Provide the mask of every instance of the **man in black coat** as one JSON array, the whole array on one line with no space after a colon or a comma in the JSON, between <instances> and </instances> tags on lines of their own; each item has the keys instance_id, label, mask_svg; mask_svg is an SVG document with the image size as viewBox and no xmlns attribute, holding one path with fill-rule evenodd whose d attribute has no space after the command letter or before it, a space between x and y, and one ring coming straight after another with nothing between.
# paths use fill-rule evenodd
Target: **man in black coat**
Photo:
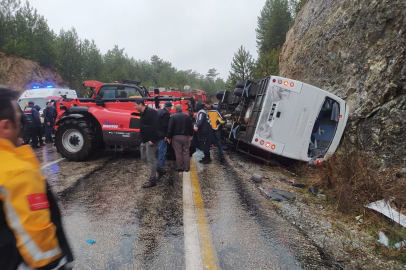
<instances>
[{"instance_id":1,"label":"man in black coat","mask_svg":"<svg viewBox=\"0 0 406 270\"><path fill-rule=\"evenodd\" d=\"M43 143L42 128L41 119L40 121L40 123L38 128L37 129L37 133L38 139L40 146L45 146L44 141ZM40 113L41 107L37 105L35 105L34 107L38 112L39 118L40 120L41 118L41 114Z\"/></svg>"},{"instance_id":2,"label":"man in black coat","mask_svg":"<svg viewBox=\"0 0 406 270\"><path fill-rule=\"evenodd\" d=\"M213 142L213 135L212 126L206 110L207 110L206 106L200 102L196 102L196 110L198 110L194 127L195 134L193 139L194 141L194 145L201 150L204 154L204 158L198 162L206 164L211 163L210 153L210 149Z\"/></svg>"},{"instance_id":3,"label":"man in black coat","mask_svg":"<svg viewBox=\"0 0 406 270\"><path fill-rule=\"evenodd\" d=\"M55 118L55 111L53 107L51 102L47 102L46 105L46 107L43 112L44 117L45 133L46 143L53 143L52 132L54 126Z\"/></svg>"},{"instance_id":4,"label":"man in black coat","mask_svg":"<svg viewBox=\"0 0 406 270\"><path fill-rule=\"evenodd\" d=\"M28 118L31 122L31 126L30 131L32 140L31 141L31 146L34 148L40 148L40 146L38 146L38 139L37 134L38 136L38 130L40 130L41 126L40 117L39 112L34 108L34 104L36 104L32 101L28 101L28 106L24 109L24 113Z\"/></svg>"},{"instance_id":5,"label":"man in black coat","mask_svg":"<svg viewBox=\"0 0 406 270\"><path fill-rule=\"evenodd\" d=\"M157 113L154 109L150 108L145 105L144 101L136 101L135 107L140 113L141 118L140 123L141 146L140 144L141 159L146 162L147 162L150 169L150 176L147 182L143 184L142 188L147 188L155 186L157 181L156 175L157 171L157 159L158 141L160 140L159 129L159 118Z\"/></svg>"},{"instance_id":6,"label":"man in black coat","mask_svg":"<svg viewBox=\"0 0 406 270\"><path fill-rule=\"evenodd\" d=\"M158 142L158 173L161 175L163 171L166 171L167 169L165 166L165 157L167 152L167 148L166 135L168 131L168 128L170 116L170 110L172 109L172 105L170 101L166 101L164 105L164 108L159 110L158 113L159 120L160 124L160 135L161 139Z\"/></svg>"},{"instance_id":7,"label":"man in black coat","mask_svg":"<svg viewBox=\"0 0 406 270\"><path fill-rule=\"evenodd\" d=\"M190 141L193 137L193 126L192 121L189 115L182 112L182 105L179 104L175 106L176 112L170 118L167 137L168 141L172 144L176 154L177 171L183 172L184 171L188 172L190 169L190 162L189 149Z\"/></svg>"},{"instance_id":8,"label":"man in black coat","mask_svg":"<svg viewBox=\"0 0 406 270\"><path fill-rule=\"evenodd\" d=\"M29 118L25 115L25 114L21 109L21 126L22 124L21 131L21 138L23 139L23 143L21 144L29 144L30 140L30 134L31 122Z\"/></svg>"}]
</instances>

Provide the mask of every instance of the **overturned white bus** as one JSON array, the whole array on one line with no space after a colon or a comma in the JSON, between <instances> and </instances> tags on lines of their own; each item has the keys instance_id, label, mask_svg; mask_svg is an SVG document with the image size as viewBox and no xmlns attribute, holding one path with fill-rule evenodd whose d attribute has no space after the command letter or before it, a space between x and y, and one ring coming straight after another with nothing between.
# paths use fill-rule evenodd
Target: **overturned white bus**
<instances>
[{"instance_id":1,"label":"overturned white bus","mask_svg":"<svg viewBox=\"0 0 406 270\"><path fill-rule=\"evenodd\" d=\"M258 81L238 81L235 91L219 91L216 96L219 101L218 108L227 121L223 129L223 135L237 145L237 150L256 156L255 149L261 149L267 152L293 159L315 163L323 161L335 152L342 136L348 119L349 109L344 100L326 91L302 82L275 76L269 76Z\"/></svg>"}]
</instances>

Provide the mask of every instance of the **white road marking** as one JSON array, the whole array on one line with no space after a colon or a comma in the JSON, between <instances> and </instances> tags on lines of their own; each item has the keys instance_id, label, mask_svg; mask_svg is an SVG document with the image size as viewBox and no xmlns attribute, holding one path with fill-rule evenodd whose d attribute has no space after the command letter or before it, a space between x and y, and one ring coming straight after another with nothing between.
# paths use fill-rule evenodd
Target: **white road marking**
<instances>
[{"instance_id":1,"label":"white road marking","mask_svg":"<svg viewBox=\"0 0 406 270\"><path fill-rule=\"evenodd\" d=\"M41 169L43 169L53 165L54 164L55 164L63 160L65 160L65 158L61 158L52 162L46 163L45 165L41 166Z\"/></svg>"},{"instance_id":2,"label":"white road marking","mask_svg":"<svg viewBox=\"0 0 406 270\"><path fill-rule=\"evenodd\" d=\"M199 236L199 230L196 216L191 183L190 172L186 172L188 173L183 173L183 215L184 227L185 249L186 270L203 269L203 262L202 253Z\"/></svg>"}]
</instances>

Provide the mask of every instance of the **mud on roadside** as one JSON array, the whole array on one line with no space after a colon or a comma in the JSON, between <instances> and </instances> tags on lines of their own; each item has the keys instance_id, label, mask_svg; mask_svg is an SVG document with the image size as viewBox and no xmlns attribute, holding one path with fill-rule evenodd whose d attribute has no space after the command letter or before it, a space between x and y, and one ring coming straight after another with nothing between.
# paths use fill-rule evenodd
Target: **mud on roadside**
<instances>
[{"instance_id":1,"label":"mud on roadside","mask_svg":"<svg viewBox=\"0 0 406 270\"><path fill-rule=\"evenodd\" d=\"M271 187L296 194L296 199L292 201L273 202L266 198L262 203L263 209L274 212L285 219L313 242L323 253L331 255L332 259L345 269L401 269L405 267L396 261L389 261L377 255L374 251L374 244L377 240L367 233L357 229L357 222L349 223L339 219L334 213L334 209L329 209L324 202L325 197L321 196L317 197L313 195L305 188L297 188L286 182L297 179L295 174L280 166L269 166L260 161L236 152L230 152L226 157L227 163L243 181L245 186L252 190L256 190L256 194L262 197L261 192L259 188L266 189ZM262 175L262 183L255 184L251 179L253 172ZM214 162L218 162L215 158Z\"/></svg>"}]
</instances>

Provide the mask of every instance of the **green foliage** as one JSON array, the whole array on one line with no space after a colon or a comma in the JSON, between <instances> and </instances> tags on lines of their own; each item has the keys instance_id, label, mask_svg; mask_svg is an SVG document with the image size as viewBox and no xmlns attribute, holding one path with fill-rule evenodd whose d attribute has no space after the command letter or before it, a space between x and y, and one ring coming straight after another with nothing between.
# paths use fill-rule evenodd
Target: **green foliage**
<instances>
[{"instance_id":1,"label":"green foliage","mask_svg":"<svg viewBox=\"0 0 406 270\"><path fill-rule=\"evenodd\" d=\"M22 7L20 0L0 0L0 51L10 54L23 57L37 61L42 65L57 68L60 74L70 87L85 95L89 94L82 85L83 80L98 80L104 82L120 81L126 79L141 81L144 86L183 88L186 84L192 87L192 89L199 88L209 93L213 94L224 88L225 83L221 78L216 78L218 74L215 68L209 70L206 76L200 74L193 70L179 71L173 67L171 63L162 59L155 55L148 61L136 60L125 53L124 49L116 45L104 55L100 51L95 42L86 39L82 41L74 28L67 31L62 29L58 35L49 29L46 19L37 13L37 10L30 6L28 0Z\"/></svg>"},{"instance_id":2,"label":"green foliage","mask_svg":"<svg viewBox=\"0 0 406 270\"><path fill-rule=\"evenodd\" d=\"M254 70L254 63L251 55L242 45L234 55L233 60L231 64L231 70L227 79L226 89L230 90L234 89L235 86L238 80L245 80L252 79Z\"/></svg>"},{"instance_id":3,"label":"green foliage","mask_svg":"<svg viewBox=\"0 0 406 270\"><path fill-rule=\"evenodd\" d=\"M265 77L269 75L278 75L279 71L279 55L281 51L280 47L276 48L278 49L273 49L269 52L264 52L266 53L261 54L256 63L255 74L255 78L261 78Z\"/></svg>"},{"instance_id":4,"label":"green foliage","mask_svg":"<svg viewBox=\"0 0 406 270\"><path fill-rule=\"evenodd\" d=\"M261 78L270 75L278 75L279 71L279 55L281 51L281 48L285 41L287 32L294 22L294 18L306 2L306 0L266 0L265 4L258 17L258 26L256 30L258 57L255 63L255 67L254 74L255 78Z\"/></svg>"},{"instance_id":5,"label":"green foliage","mask_svg":"<svg viewBox=\"0 0 406 270\"><path fill-rule=\"evenodd\" d=\"M261 13L258 19L258 28L256 29L257 35L257 46L259 54L265 53L282 46L285 41L286 35L291 25L292 19L291 12L290 14L288 0L267 0L264 7L261 11Z\"/></svg>"}]
</instances>

